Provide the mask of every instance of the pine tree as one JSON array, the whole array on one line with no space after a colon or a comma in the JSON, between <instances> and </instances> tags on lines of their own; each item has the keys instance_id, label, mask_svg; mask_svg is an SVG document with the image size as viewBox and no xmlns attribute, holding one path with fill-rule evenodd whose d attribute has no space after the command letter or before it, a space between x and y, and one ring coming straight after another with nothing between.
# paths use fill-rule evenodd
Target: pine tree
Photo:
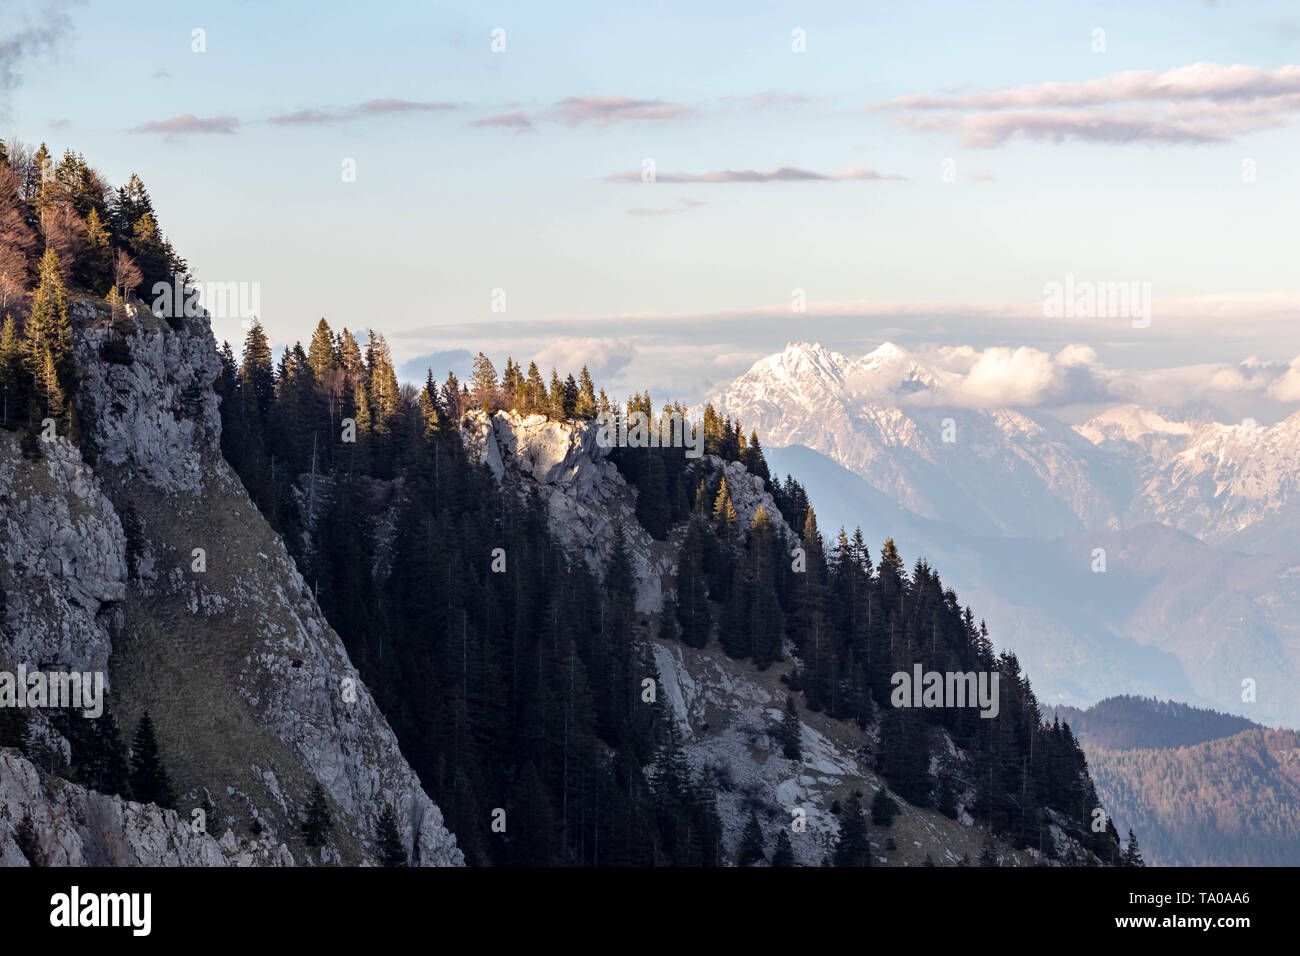
<instances>
[{"instance_id":1,"label":"pine tree","mask_svg":"<svg viewBox=\"0 0 1300 956\"><path fill-rule=\"evenodd\" d=\"M134 738L131 759L131 788L134 799L140 802L151 803L167 809L175 809L170 782L162 761L151 717L147 709L139 722Z\"/></svg>"},{"instance_id":2,"label":"pine tree","mask_svg":"<svg viewBox=\"0 0 1300 956\"><path fill-rule=\"evenodd\" d=\"M743 833L736 860L737 866L749 866L754 863L765 859L763 834L755 810L751 809L750 818Z\"/></svg>"},{"instance_id":3,"label":"pine tree","mask_svg":"<svg viewBox=\"0 0 1300 956\"><path fill-rule=\"evenodd\" d=\"M900 810L899 804L889 796L883 787L874 794L871 806L871 815L873 824L879 826L890 827Z\"/></svg>"},{"instance_id":4,"label":"pine tree","mask_svg":"<svg viewBox=\"0 0 1300 956\"><path fill-rule=\"evenodd\" d=\"M14 840L20 851L32 867L42 866L44 862L36 837L34 823L29 809L25 809L23 816L14 830Z\"/></svg>"},{"instance_id":5,"label":"pine tree","mask_svg":"<svg viewBox=\"0 0 1300 956\"><path fill-rule=\"evenodd\" d=\"M331 817L325 792L319 781L313 783L309 796L305 820L302 827L303 836L307 845L314 848L324 845L328 832L332 825Z\"/></svg>"},{"instance_id":6,"label":"pine tree","mask_svg":"<svg viewBox=\"0 0 1300 956\"><path fill-rule=\"evenodd\" d=\"M16 748L26 756L28 751L27 734L29 723L29 718L26 709L14 707L0 707L0 747L11 747Z\"/></svg>"},{"instance_id":7,"label":"pine tree","mask_svg":"<svg viewBox=\"0 0 1300 956\"><path fill-rule=\"evenodd\" d=\"M925 867L935 867L936 865L929 852L927 852L924 861L922 865Z\"/></svg>"},{"instance_id":8,"label":"pine tree","mask_svg":"<svg viewBox=\"0 0 1300 956\"><path fill-rule=\"evenodd\" d=\"M783 828L779 831L771 864L772 868L779 868L792 867L796 865L794 858L790 839L785 829Z\"/></svg>"},{"instance_id":9,"label":"pine tree","mask_svg":"<svg viewBox=\"0 0 1300 956\"><path fill-rule=\"evenodd\" d=\"M854 794L845 805L833 854L833 865L837 867L865 867L871 865L870 846L859 798Z\"/></svg>"},{"instance_id":10,"label":"pine tree","mask_svg":"<svg viewBox=\"0 0 1300 956\"><path fill-rule=\"evenodd\" d=\"M1130 828L1128 835L1128 841L1126 849L1123 856L1123 862L1125 866L1134 867L1141 867L1145 866L1139 847L1138 841L1134 834L1133 830Z\"/></svg>"},{"instance_id":11,"label":"pine tree","mask_svg":"<svg viewBox=\"0 0 1300 956\"><path fill-rule=\"evenodd\" d=\"M25 398L27 390L28 375L24 363L23 343L20 339L16 322L12 316L6 316L0 331L0 424L8 426L11 420L16 421L24 411Z\"/></svg>"},{"instance_id":12,"label":"pine tree","mask_svg":"<svg viewBox=\"0 0 1300 956\"><path fill-rule=\"evenodd\" d=\"M408 857L398 829L395 815L391 806L385 805L378 820L376 853L382 865L386 867L404 867L408 865Z\"/></svg>"},{"instance_id":13,"label":"pine tree","mask_svg":"<svg viewBox=\"0 0 1300 956\"><path fill-rule=\"evenodd\" d=\"M26 324L29 366L35 378L40 374L44 359L44 350L48 348L59 374L63 374L71 355L70 324L66 288L58 255L52 248L47 248L40 262L38 287L33 297L31 311Z\"/></svg>"},{"instance_id":14,"label":"pine tree","mask_svg":"<svg viewBox=\"0 0 1300 956\"><path fill-rule=\"evenodd\" d=\"M951 819L957 819L957 804L955 795L947 777L942 777L936 801L936 806L940 813Z\"/></svg>"},{"instance_id":15,"label":"pine tree","mask_svg":"<svg viewBox=\"0 0 1300 956\"><path fill-rule=\"evenodd\" d=\"M274 396L275 377L272 351L269 340L259 320L253 319L245 338L240 369L240 386L247 399L252 400L257 413L262 422L266 422Z\"/></svg>"},{"instance_id":16,"label":"pine tree","mask_svg":"<svg viewBox=\"0 0 1300 956\"><path fill-rule=\"evenodd\" d=\"M714 501L712 512L713 520L719 525L719 532L726 540L735 534L737 518L725 477L720 482L719 489Z\"/></svg>"},{"instance_id":17,"label":"pine tree","mask_svg":"<svg viewBox=\"0 0 1300 956\"><path fill-rule=\"evenodd\" d=\"M82 284L96 294L103 292L113 283L113 251L110 234L97 209L91 208L86 222L87 248L81 267L80 276Z\"/></svg>"},{"instance_id":18,"label":"pine tree","mask_svg":"<svg viewBox=\"0 0 1300 956\"><path fill-rule=\"evenodd\" d=\"M801 760L801 723L793 697L788 695L782 722L780 736L783 754L787 759L796 760Z\"/></svg>"},{"instance_id":19,"label":"pine tree","mask_svg":"<svg viewBox=\"0 0 1300 956\"><path fill-rule=\"evenodd\" d=\"M991 843L986 841L983 846L979 859L979 865L982 867L999 867L1001 864L997 856Z\"/></svg>"},{"instance_id":20,"label":"pine tree","mask_svg":"<svg viewBox=\"0 0 1300 956\"><path fill-rule=\"evenodd\" d=\"M473 395L479 402L484 411L490 412L496 410L498 385L497 374L492 362L481 350L474 360L470 385Z\"/></svg>"},{"instance_id":21,"label":"pine tree","mask_svg":"<svg viewBox=\"0 0 1300 956\"><path fill-rule=\"evenodd\" d=\"M587 367L584 363L579 378L579 392L575 410L578 417L588 419L593 418L598 410L594 384Z\"/></svg>"}]
</instances>

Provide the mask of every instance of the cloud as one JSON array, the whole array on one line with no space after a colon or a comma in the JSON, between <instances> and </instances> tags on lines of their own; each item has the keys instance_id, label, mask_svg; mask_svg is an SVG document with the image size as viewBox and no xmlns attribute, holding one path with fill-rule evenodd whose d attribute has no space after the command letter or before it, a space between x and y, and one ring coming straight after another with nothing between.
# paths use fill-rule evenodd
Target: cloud
<instances>
[{"instance_id":1,"label":"cloud","mask_svg":"<svg viewBox=\"0 0 1300 956\"><path fill-rule=\"evenodd\" d=\"M268 122L275 125L319 125L393 114L443 112L457 109L456 104L438 101L413 101L391 98L372 99L341 110L330 111L312 108L306 108L290 113L271 117Z\"/></svg>"},{"instance_id":2,"label":"cloud","mask_svg":"<svg viewBox=\"0 0 1300 956\"><path fill-rule=\"evenodd\" d=\"M455 373L462 381L470 375L474 354L467 349L452 349L417 356L403 362L397 369L398 379L423 384L431 370L437 382L444 381L449 371Z\"/></svg>"},{"instance_id":3,"label":"cloud","mask_svg":"<svg viewBox=\"0 0 1300 956\"><path fill-rule=\"evenodd\" d=\"M995 178L993 173L984 169L980 169L972 172L969 177L971 181L978 182L992 182Z\"/></svg>"},{"instance_id":4,"label":"cloud","mask_svg":"<svg viewBox=\"0 0 1300 956\"><path fill-rule=\"evenodd\" d=\"M935 350L930 357L932 364L949 373L933 390L911 392L900 399L903 404L979 408L1057 406L1108 401L1127 396L1131 390L1099 365L1096 352L1088 346L1070 344L1055 354L1029 347L991 347L981 351L968 346Z\"/></svg>"},{"instance_id":5,"label":"cloud","mask_svg":"<svg viewBox=\"0 0 1300 956\"><path fill-rule=\"evenodd\" d=\"M827 181L903 181L906 177L890 174L882 174L872 170L859 168L848 169L837 173L823 173L792 166L782 166L770 171L743 170L727 170L695 174L680 172L655 173L655 182L668 183L749 183ZM642 182L642 171L630 171L606 176L605 180L611 182Z\"/></svg>"},{"instance_id":6,"label":"cloud","mask_svg":"<svg viewBox=\"0 0 1300 956\"><path fill-rule=\"evenodd\" d=\"M1270 385L1269 392L1270 396L1279 401L1288 402L1300 401L1300 356L1297 356L1289 365L1281 376Z\"/></svg>"},{"instance_id":7,"label":"cloud","mask_svg":"<svg viewBox=\"0 0 1300 956\"><path fill-rule=\"evenodd\" d=\"M73 22L67 11L74 3L53 1L41 5L34 22L19 23L21 15L12 10L5 10L5 19L9 21L7 31L0 35L0 91L8 93L18 89L22 80L22 68L25 63L51 50L73 31ZM7 113L7 104L0 103L0 113Z\"/></svg>"},{"instance_id":8,"label":"cloud","mask_svg":"<svg viewBox=\"0 0 1300 956\"><path fill-rule=\"evenodd\" d=\"M280 115L270 118L267 122L277 125L303 125L324 124L337 121L337 115L311 109L303 109L293 113Z\"/></svg>"},{"instance_id":9,"label":"cloud","mask_svg":"<svg viewBox=\"0 0 1300 956\"><path fill-rule=\"evenodd\" d=\"M688 115L694 112L691 108L657 99L637 99L620 96L586 96L582 97L568 97L558 102L550 111L550 117L571 126L592 122L602 126L619 122L672 119Z\"/></svg>"},{"instance_id":10,"label":"cloud","mask_svg":"<svg viewBox=\"0 0 1300 956\"><path fill-rule=\"evenodd\" d=\"M128 131L136 133L154 133L175 136L194 134L234 134L240 125L238 119L230 116L221 116L206 118L201 118L191 114L183 114L166 120L151 122L134 127Z\"/></svg>"},{"instance_id":11,"label":"cloud","mask_svg":"<svg viewBox=\"0 0 1300 956\"><path fill-rule=\"evenodd\" d=\"M523 111L516 111L508 113L501 114L473 121L469 125L475 127L491 127L512 128L520 132L527 132L533 128L533 124Z\"/></svg>"},{"instance_id":12,"label":"cloud","mask_svg":"<svg viewBox=\"0 0 1300 956\"><path fill-rule=\"evenodd\" d=\"M1087 81L1046 83L971 94L914 94L875 104L867 109L900 112L900 124L913 130L959 132L961 144L974 148L993 148L1018 137L1056 142L1072 139L1107 143L1188 144L1226 142L1248 132L1292 124L1300 107L1300 65L1287 65L1271 71L1252 66L1197 63L1160 73L1153 71L1127 71ZM1131 104L1147 104L1136 110Z\"/></svg>"},{"instance_id":13,"label":"cloud","mask_svg":"<svg viewBox=\"0 0 1300 956\"><path fill-rule=\"evenodd\" d=\"M538 351L533 359L543 371L554 366L562 376L570 372L575 373L585 365L595 380L607 379L627 366L636 357L637 351L631 341L608 338L589 338L561 337Z\"/></svg>"}]
</instances>

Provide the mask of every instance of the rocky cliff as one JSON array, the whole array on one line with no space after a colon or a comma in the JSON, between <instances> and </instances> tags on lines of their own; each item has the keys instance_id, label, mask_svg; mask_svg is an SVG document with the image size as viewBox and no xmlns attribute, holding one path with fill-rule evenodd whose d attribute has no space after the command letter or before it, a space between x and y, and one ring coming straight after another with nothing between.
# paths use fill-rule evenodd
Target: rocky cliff
<instances>
[{"instance_id":1,"label":"rocky cliff","mask_svg":"<svg viewBox=\"0 0 1300 956\"><path fill-rule=\"evenodd\" d=\"M617 529L622 528L638 583L637 610L646 615L642 628L659 674L658 689L679 729L686 761L712 787L723 826L726 849L735 855L753 809L770 848L778 831L803 818L810 838L792 842L799 865L818 866L831 851L839 831L838 810L856 790L866 802L886 784L874 764L879 741L878 727L862 728L800 707L802 756L796 761L785 758L778 736L788 689L781 679L797 662L788 645L785 660L761 671L749 661L728 658L713 640L703 651L651 637L657 630L652 617L675 586L677 552L683 527L674 528L667 541L656 541L636 522L635 492L597 442L595 423L562 423L514 412L470 415L463 433L469 447L506 488L539 494L547 505L552 533L602 575ZM918 866L929 856L939 866L979 857L986 834L963 808L974 793L962 791L956 820L899 801L903 812L889 831L871 831L873 861L881 865ZM799 538L784 522L764 483L738 463L703 455L691 467L724 475L741 529L746 529L761 506L793 544ZM995 851L1004 866L1096 859L1060 826L1053 826L1051 848L1018 850L999 842ZM947 776L969 777L969 760L950 740L939 759Z\"/></svg>"},{"instance_id":2,"label":"rocky cliff","mask_svg":"<svg viewBox=\"0 0 1300 956\"><path fill-rule=\"evenodd\" d=\"M11 751L0 754L0 851L13 863L13 830L29 814L40 844L57 863L373 862L378 816L391 805L411 859L423 865L460 865L464 860L432 799L423 791L390 730L291 559L220 454L220 418L212 386L220 366L207 318L185 318L174 327L141 310L112 330L104 304L84 299L73 304L73 341L81 385L75 399L82 436L37 442L37 457L23 456L17 436L0 432L0 585L6 597L0 629L0 666L106 671L109 704L124 728L132 728L148 709L178 798L178 815L92 793L51 778L34 783L35 768ZM303 846L298 827L312 782L323 784L335 819L331 848L313 851ZM204 809L209 832L233 831L219 842L188 827L192 809ZM67 753L47 721L38 720L34 731ZM102 347L124 336L130 359Z\"/></svg>"}]
</instances>

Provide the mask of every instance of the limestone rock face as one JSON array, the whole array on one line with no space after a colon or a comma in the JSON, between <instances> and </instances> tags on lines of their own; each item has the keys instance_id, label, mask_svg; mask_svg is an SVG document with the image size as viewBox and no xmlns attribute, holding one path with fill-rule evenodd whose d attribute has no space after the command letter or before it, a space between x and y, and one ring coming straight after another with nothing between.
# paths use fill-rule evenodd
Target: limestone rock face
<instances>
[{"instance_id":1,"label":"limestone rock face","mask_svg":"<svg viewBox=\"0 0 1300 956\"><path fill-rule=\"evenodd\" d=\"M8 645L0 652L15 664L24 662L30 668L105 672L111 645L105 611L125 599L127 578L125 540L120 520L93 470L83 463L76 448L66 438L45 444L45 458L38 465L22 461L15 435L0 432L0 554L5 582L4 631Z\"/></svg>"},{"instance_id":2,"label":"limestone rock face","mask_svg":"<svg viewBox=\"0 0 1300 956\"><path fill-rule=\"evenodd\" d=\"M463 435L469 448L508 487L515 487L521 496L532 489L540 494L547 507L551 530L572 553L582 556L598 575L602 575L621 525L638 585L636 609L644 613L658 612L662 602L662 578L671 566L673 550L656 541L638 524L635 514L636 490L629 487L596 439L597 425L589 422L553 422L540 415L525 416L513 411L487 415L481 411L470 415Z\"/></svg>"},{"instance_id":3,"label":"limestone rock face","mask_svg":"<svg viewBox=\"0 0 1300 956\"><path fill-rule=\"evenodd\" d=\"M220 842L207 832L196 832L188 819L182 819L177 812L101 794L70 783L43 779L34 766L14 750L0 750L0 865L85 866L294 866L294 858L285 844L259 844L252 841L238 841L229 830ZM29 860L18 844L17 831L26 816L30 818L34 860Z\"/></svg>"},{"instance_id":4,"label":"limestone rock face","mask_svg":"<svg viewBox=\"0 0 1300 956\"><path fill-rule=\"evenodd\" d=\"M666 542L655 541L636 520L636 489L628 485L597 439L598 423L584 421L554 422L541 415L522 415L516 411L498 412L490 416L480 411L469 415L463 434L469 450L504 484L515 487L520 495L536 491L547 505L551 530L571 552L582 555L596 573L601 576L611 553L618 528L622 529L638 586L636 609L643 613L658 613L666 590L672 590L677 549L675 536ZM740 462L725 463L715 456L702 456L692 467L722 473L728 485L741 530L746 529L760 507L791 540L797 537L784 523L776 504L758 477L748 473Z\"/></svg>"},{"instance_id":5,"label":"limestone rock face","mask_svg":"<svg viewBox=\"0 0 1300 956\"><path fill-rule=\"evenodd\" d=\"M82 790L54 777L34 786L35 768L13 754L0 764L0 784L14 808L29 810L53 858L70 863L130 862L148 865L289 862L300 843L299 824L311 782L319 780L333 803L339 862L371 864L379 814L392 805L412 860L423 865L463 865L463 855L400 750L398 743L280 539L263 520L221 454L218 399L212 388L221 366L207 317L182 319L177 329L137 309L124 329L130 361L107 361L100 350L111 334L123 339L123 324L111 333L104 304L83 300L72 303L72 337L80 385L75 401L83 439L39 442L39 459L23 457L16 434L0 431L0 584L6 596L0 628L0 667L105 671L109 702L127 737L144 710L151 711L182 811L178 815ZM232 827L233 848L183 837L192 808L216 808L210 831ZM3 860L15 862L7 836Z\"/></svg>"}]
</instances>

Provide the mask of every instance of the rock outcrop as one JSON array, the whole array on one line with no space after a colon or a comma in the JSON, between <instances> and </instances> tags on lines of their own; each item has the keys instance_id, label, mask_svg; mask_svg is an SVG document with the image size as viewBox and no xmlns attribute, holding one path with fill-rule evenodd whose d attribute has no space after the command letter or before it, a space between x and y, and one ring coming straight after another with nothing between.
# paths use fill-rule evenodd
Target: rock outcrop
<instances>
[{"instance_id":1,"label":"rock outcrop","mask_svg":"<svg viewBox=\"0 0 1300 956\"><path fill-rule=\"evenodd\" d=\"M621 527L638 585L636 609L643 613L658 613L666 590L672 590L677 550L676 539L657 541L636 521L636 490L626 482L597 440L598 424L590 421L555 422L542 415L524 415L514 411L489 414L480 411L469 415L463 432L469 451L488 467L496 478L522 495L535 491L546 504L552 533L573 553L581 555L598 575L602 575ZM741 462L725 462L712 455L699 457L692 467L725 476L741 530L747 528L760 507L792 539L799 537L784 524L776 504L760 478L747 472Z\"/></svg>"},{"instance_id":2,"label":"rock outcrop","mask_svg":"<svg viewBox=\"0 0 1300 956\"><path fill-rule=\"evenodd\" d=\"M0 764L0 783L12 812L29 810L41 844L63 862L208 863L373 862L378 817L385 806L393 807L411 859L423 865L461 865L464 858L398 747L398 743L280 539L262 518L221 454L218 401L212 387L221 367L207 318L185 318L175 327L136 310L124 338L131 358L106 361L101 347L123 329L110 330L104 304L84 299L73 304L73 342L81 385L76 400L83 440L39 442L40 459L23 458L16 437L0 432L0 585L7 596L0 635L0 665L107 671L110 707L127 730L148 710L154 719L184 822L193 808L205 809L211 832L233 829L234 850L201 840L177 843L171 814L48 780L35 788L15 756ZM332 802L335 844L325 855L302 846L299 826L309 787L318 779ZM74 821L98 818L109 821L104 842L87 841ZM260 847L286 845L285 851L244 856L239 835Z\"/></svg>"}]
</instances>

